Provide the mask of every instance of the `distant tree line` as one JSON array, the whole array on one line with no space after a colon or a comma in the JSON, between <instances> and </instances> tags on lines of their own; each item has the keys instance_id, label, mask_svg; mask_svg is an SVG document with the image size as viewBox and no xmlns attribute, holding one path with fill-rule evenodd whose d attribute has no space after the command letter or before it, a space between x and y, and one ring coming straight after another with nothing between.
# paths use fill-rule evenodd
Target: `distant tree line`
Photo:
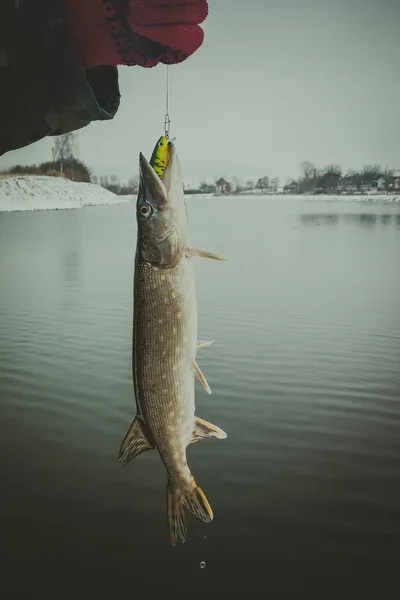
<instances>
[{"instance_id":1,"label":"distant tree line","mask_svg":"<svg viewBox=\"0 0 400 600\"><path fill-rule=\"evenodd\" d=\"M250 179L244 183L239 177L231 177L227 183L227 192L234 195L239 194L244 192L248 192L252 193L255 189L262 191L264 193L275 193L279 191L280 179L276 177L269 178L267 175L258 179L256 182ZM213 193L217 191L218 188L217 177L215 183L210 183L204 180L200 182L198 190L191 190L185 193Z\"/></svg>"},{"instance_id":2,"label":"distant tree line","mask_svg":"<svg viewBox=\"0 0 400 600\"><path fill-rule=\"evenodd\" d=\"M275 193L279 190L280 182L280 178L276 177L269 178L267 175L258 179L256 183L255 188L266 192Z\"/></svg>"},{"instance_id":3,"label":"distant tree line","mask_svg":"<svg viewBox=\"0 0 400 600\"><path fill-rule=\"evenodd\" d=\"M330 164L320 168L308 161L303 161L300 166L300 176L296 179L290 179L282 188L278 177L262 176L255 181L250 179L243 183L239 177L231 177L228 182L224 178L216 179L214 183L210 183L204 180L200 182L198 189L185 189L186 194L221 192L227 194L254 193L256 191L266 194L279 192L301 194L365 193L372 188L387 192L400 190L400 171L395 172L376 164L372 165L364 165L359 171L351 169L344 173L338 164ZM77 132L54 137L52 152L52 160L35 165L16 165L2 172L7 175L40 175L64 177L79 182L90 182L101 186L118 195L129 194L137 194L139 187L139 175L131 177L127 183L123 182L115 175L103 175L99 177L95 176L90 167L78 158L78 143Z\"/></svg>"},{"instance_id":4,"label":"distant tree line","mask_svg":"<svg viewBox=\"0 0 400 600\"><path fill-rule=\"evenodd\" d=\"M261 177L255 182L249 179L244 186L236 186L236 193L259 191L263 193L276 193L281 191L285 193L306 194L362 193L374 188L384 191L400 190L400 173L375 164L371 165L364 165L359 171L351 169L344 173L341 167L336 164L329 164L322 168L317 167L309 161L304 161L300 167L301 174L299 178L289 180L281 189L279 178L266 176Z\"/></svg>"},{"instance_id":5,"label":"distant tree line","mask_svg":"<svg viewBox=\"0 0 400 600\"><path fill-rule=\"evenodd\" d=\"M300 177L291 179L281 188L279 177L270 177L266 175L257 179L257 181L248 180L244 185L238 177L230 178L225 187L225 193L233 194L252 193L256 190L264 194L276 193L307 194L337 194L364 193L375 188L382 192L387 192L400 190L400 172L388 169L376 164L363 166L360 170L349 169L346 173L338 164L330 164L320 168L308 161L304 161L300 167ZM219 179L214 183L210 183L203 180L200 184L198 190L191 190L191 193L201 192L206 193L217 192Z\"/></svg>"},{"instance_id":6,"label":"distant tree line","mask_svg":"<svg viewBox=\"0 0 400 600\"><path fill-rule=\"evenodd\" d=\"M290 188L300 194L308 193L315 194L346 193L363 192L371 189L375 187L383 191L389 191L393 189L397 189L399 182L399 178L394 171L388 169L376 164L370 165L364 165L359 171L351 169L344 173L339 165L335 164L326 165L325 167L319 168L309 161L304 161L300 167L301 174L299 178L291 180L285 187Z\"/></svg>"},{"instance_id":7,"label":"distant tree line","mask_svg":"<svg viewBox=\"0 0 400 600\"><path fill-rule=\"evenodd\" d=\"M63 165L63 170L61 170L61 163L59 160L53 161L48 161L35 165L16 165L1 172L4 174L17 175L42 175L59 177L63 177L80 182L91 182L91 169L80 160L73 157L68 163Z\"/></svg>"}]
</instances>

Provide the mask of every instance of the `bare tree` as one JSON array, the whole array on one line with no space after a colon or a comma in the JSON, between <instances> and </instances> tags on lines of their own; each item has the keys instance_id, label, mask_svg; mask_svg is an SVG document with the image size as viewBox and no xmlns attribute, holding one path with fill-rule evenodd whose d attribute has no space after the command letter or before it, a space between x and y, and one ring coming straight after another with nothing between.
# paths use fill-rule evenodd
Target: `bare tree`
<instances>
[{"instance_id":1,"label":"bare tree","mask_svg":"<svg viewBox=\"0 0 400 600\"><path fill-rule=\"evenodd\" d=\"M200 182L199 186L199 190L204 193L211 193L215 191L215 185L209 183L203 180L203 181Z\"/></svg>"},{"instance_id":2,"label":"bare tree","mask_svg":"<svg viewBox=\"0 0 400 600\"><path fill-rule=\"evenodd\" d=\"M336 174L340 176L342 176L342 169L340 165L336 164L328 164L324 169L325 172L328 172Z\"/></svg>"},{"instance_id":3,"label":"bare tree","mask_svg":"<svg viewBox=\"0 0 400 600\"><path fill-rule=\"evenodd\" d=\"M371 186L373 182L379 178L384 175L384 171L380 165L374 164L376 165L364 165L362 170L363 184Z\"/></svg>"},{"instance_id":4,"label":"bare tree","mask_svg":"<svg viewBox=\"0 0 400 600\"><path fill-rule=\"evenodd\" d=\"M69 133L55 137L54 144L53 149L52 147L53 159L55 161L59 161L61 173L63 172L63 168L65 161L70 160L71 164L71 171L73 171L73 166L72 159L77 157L78 153L78 149L77 132L69 132Z\"/></svg>"},{"instance_id":5,"label":"bare tree","mask_svg":"<svg viewBox=\"0 0 400 600\"><path fill-rule=\"evenodd\" d=\"M252 192L255 186L255 184L253 180L248 180L246 183L246 189Z\"/></svg>"},{"instance_id":6,"label":"bare tree","mask_svg":"<svg viewBox=\"0 0 400 600\"><path fill-rule=\"evenodd\" d=\"M276 192L277 192L279 187L280 181L281 180L277 177L273 177L275 178L272 178L270 183L271 191Z\"/></svg>"},{"instance_id":7,"label":"bare tree","mask_svg":"<svg viewBox=\"0 0 400 600\"><path fill-rule=\"evenodd\" d=\"M312 162L308 161L303 161L300 166L300 168L302 175L299 179L298 183L299 185L298 189L300 193L311 192L315 190L318 186L318 180L320 175L318 170Z\"/></svg>"},{"instance_id":8,"label":"bare tree","mask_svg":"<svg viewBox=\"0 0 400 600\"><path fill-rule=\"evenodd\" d=\"M120 184L120 180L119 180L118 176L114 175L111 175L110 178L110 184L116 186Z\"/></svg>"},{"instance_id":9,"label":"bare tree","mask_svg":"<svg viewBox=\"0 0 400 600\"><path fill-rule=\"evenodd\" d=\"M269 187L269 178L268 176L264 176L264 177L258 179L256 186L257 188L263 191L268 189Z\"/></svg>"},{"instance_id":10,"label":"bare tree","mask_svg":"<svg viewBox=\"0 0 400 600\"><path fill-rule=\"evenodd\" d=\"M342 170L340 166L335 164L331 164L326 166L323 170L321 175L319 176L318 181L319 188L325 191L333 191L337 190L340 181L342 177Z\"/></svg>"},{"instance_id":11,"label":"bare tree","mask_svg":"<svg viewBox=\"0 0 400 600\"><path fill-rule=\"evenodd\" d=\"M315 178L317 169L313 163L309 161L303 161L300 166L300 169L302 173L304 179L311 179Z\"/></svg>"}]
</instances>

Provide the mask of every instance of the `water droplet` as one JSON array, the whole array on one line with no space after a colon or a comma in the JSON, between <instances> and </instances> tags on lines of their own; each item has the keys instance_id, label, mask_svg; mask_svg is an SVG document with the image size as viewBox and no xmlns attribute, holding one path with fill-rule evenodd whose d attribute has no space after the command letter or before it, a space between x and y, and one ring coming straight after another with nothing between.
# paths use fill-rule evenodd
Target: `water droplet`
<instances>
[{"instance_id":1,"label":"water droplet","mask_svg":"<svg viewBox=\"0 0 400 600\"><path fill-rule=\"evenodd\" d=\"M205 568L206 564L206 562L205 561L201 561L200 564L200 568L203 569Z\"/></svg>"}]
</instances>

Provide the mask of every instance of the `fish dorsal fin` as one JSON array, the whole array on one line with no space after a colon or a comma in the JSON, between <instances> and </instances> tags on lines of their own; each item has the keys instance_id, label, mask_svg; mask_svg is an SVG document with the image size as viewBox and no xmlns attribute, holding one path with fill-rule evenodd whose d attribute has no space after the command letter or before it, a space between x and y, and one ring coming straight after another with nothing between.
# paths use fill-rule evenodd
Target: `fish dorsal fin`
<instances>
[{"instance_id":1,"label":"fish dorsal fin","mask_svg":"<svg viewBox=\"0 0 400 600\"><path fill-rule=\"evenodd\" d=\"M216 340L212 340L210 341L198 341L197 344L197 351L200 351L207 348L212 345L215 341Z\"/></svg>"},{"instance_id":2,"label":"fish dorsal fin","mask_svg":"<svg viewBox=\"0 0 400 600\"><path fill-rule=\"evenodd\" d=\"M124 458L123 463L124 466L131 460L140 454L151 449L154 447L147 438L144 428L144 422L140 417L136 416L131 425L121 445L118 459Z\"/></svg>"},{"instance_id":3,"label":"fish dorsal fin","mask_svg":"<svg viewBox=\"0 0 400 600\"><path fill-rule=\"evenodd\" d=\"M195 417L194 427L192 437L192 439L190 443L194 443L204 438L213 437L219 439L223 439L227 438L227 434L223 430L216 426L198 417Z\"/></svg>"},{"instance_id":4,"label":"fish dorsal fin","mask_svg":"<svg viewBox=\"0 0 400 600\"><path fill-rule=\"evenodd\" d=\"M189 258L195 256L220 261L226 261L226 259L222 258L217 255L213 253L196 248L187 248L186 251L186 256Z\"/></svg>"},{"instance_id":5,"label":"fish dorsal fin","mask_svg":"<svg viewBox=\"0 0 400 600\"><path fill-rule=\"evenodd\" d=\"M193 367L196 375L202 384L204 388L208 394L211 394L211 390L205 377L200 368L196 362L197 361L193 361Z\"/></svg>"}]
</instances>

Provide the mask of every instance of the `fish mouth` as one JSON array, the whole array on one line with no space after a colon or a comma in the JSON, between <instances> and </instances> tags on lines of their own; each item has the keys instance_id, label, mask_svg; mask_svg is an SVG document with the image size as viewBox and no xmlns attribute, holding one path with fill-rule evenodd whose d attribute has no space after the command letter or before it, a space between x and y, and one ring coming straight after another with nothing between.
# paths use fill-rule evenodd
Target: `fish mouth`
<instances>
[{"instance_id":1,"label":"fish mouth","mask_svg":"<svg viewBox=\"0 0 400 600\"><path fill-rule=\"evenodd\" d=\"M140 186L143 192L148 193L154 201L159 209L168 204L168 192L163 182L141 152L139 156L140 174Z\"/></svg>"}]
</instances>

